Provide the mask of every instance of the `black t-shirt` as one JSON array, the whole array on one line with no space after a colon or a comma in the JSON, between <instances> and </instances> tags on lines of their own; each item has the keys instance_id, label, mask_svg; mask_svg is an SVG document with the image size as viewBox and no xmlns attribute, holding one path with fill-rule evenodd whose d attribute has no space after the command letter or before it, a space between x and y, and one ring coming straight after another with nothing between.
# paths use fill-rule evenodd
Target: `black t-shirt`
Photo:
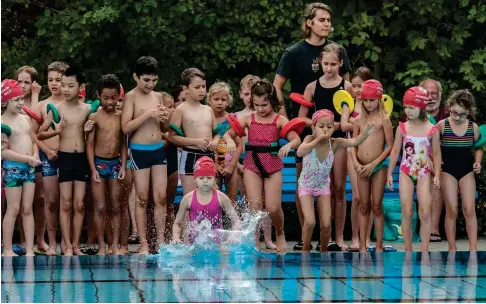
<instances>
[{"instance_id":1,"label":"black t-shirt","mask_svg":"<svg viewBox=\"0 0 486 304\"><path fill-rule=\"evenodd\" d=\"M312 45L304 40L298 42L285 50L278 65L277 73L290 81L291 87L291 92L303 94L307 85L316 80L323 75L322 69L319 58L324 46L333 42L332 40L326 39L324 44L318 46ZM291 119L297 117L300 106L291 100L285 102L288 117ZM344 49L343 65L340 69L340 76L352 71L346 51Z\"/></svg>"}]
</instances>

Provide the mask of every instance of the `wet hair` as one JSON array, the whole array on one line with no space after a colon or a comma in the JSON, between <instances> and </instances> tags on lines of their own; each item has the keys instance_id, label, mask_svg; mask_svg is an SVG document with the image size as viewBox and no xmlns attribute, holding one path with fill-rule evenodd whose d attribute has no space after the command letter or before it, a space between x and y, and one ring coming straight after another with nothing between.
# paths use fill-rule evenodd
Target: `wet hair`
<instances>
[{"instance_id":1,"label":"wet hair","mask_svg":"<svg viewBox=\"0 0 486 304\"><path fill-rule=\"evenodd\" d=\"M183 91L183 86L179 85L176 86L176 87L172 89L171 94L175 102L176 101L177 101L179 97L179 96Z\"/></svg>"},{"instance_id":2,"label":"wet hair","mask_svg":"<svg viewBox=\"0 0 486 304\"><path fill-rule=\"evenodd\" d=\"M360 113L359 119L362 127L365 127L366 122L367 124L368 117L370 114L364 105L362 105L362 110ZM384 103L382 100L378 100L378 107L377 111L384 120L385 116L386 118L388 114L385 108Z\"/></svg>"},{"instance_id":3,"label":"wet hair","mask_svg":"<svg viewBox=\"0 0 486 304\"><path fill-rule=\"evenodd\" d=\"M136 62L135 69L135 73L139 78L143 75L152 75L157 76L158 72L158 64L157 60L153 57L149 56L141 56Z\"/></svg>"},{"instance_id":4,"label":"wet hair","mask_svg":"<svg viewBox=\"0 0 486 304\"><path fill-rule=\"evenodd\" d=\"M469 115L474 118L477 113L477 108L475 99L473 95L469 90L465 89L466 90L458 90L454 92L446 102L446 104L449 109L452 105L456 104L464 108L469 111Z\"/></svg>"},{"instance_id":5,"label":"wet hair","mask_svg":"<svg viewBox=\"0 0 486 304\"><path fill-rule=\"evenodd\" d=\"M18 77L20 73L24 72L30 75L31 79L32 82L36 81L38 77L38 73L36 69L34 67L28 66L23 66L18 69L17 70L15 74L15 79L18 80Z\"/></svg>"},{"instance_id":6,"label":"wet hair","mask_svg":"<svg viewBox=\"0 0 486 304\"><path fill-rule=\"evenodd\" d=\"M64 73L65 78L66 77L75 77L75 78L79 85L84 84L86 83L86 79L84 74L80 68L74 67L68 67Z\"/></svg>"},{"instance_id":7,"label":"wet hair","mask_svg":"<svg viewBox=\"0 0 486 304\"><path fill-rule=\"evenodd\" d=\"M59 61L55 61L48 65L47 71L48 73L52 71L58 72L62 74L66 73L65 72L69 67L69 65L67 63Z\"/></svg>"},{"instance_id":8,"label":"wet hair","mask_svg":"<svg viewBox=\"0 0 486 304\"><path fill-rule=\"evenodd\" d=\"M256 82L260 80L261 79L257 76L253 76L255 75L248 74L243 78L241 79L240 84L240 90L244 88L248 88L251 89L251 88Z\"/></svg>"},{"instance_id":9,"label":"wet hair","mask_svg":"<svg viewBox=\"0 0 486 304\"><path fill-rule=\"evenodd\" d=\"M276 94L276 90L272 83L265 79L263 79L258 81L252 86L251 90L250 109L254 110L253 97L256 96L260 97L264 96L269 101L272 106L272 107L275 112L279 112L281 105L278 99Z\"/></svg>"},{"instance_id":10,"label":"wet hair","mask_svg":"<svg viewBox=\"0 0 486 304\"><path fill-rule=\"evenodd\" d=\"M216 82L209 88L208 92L208 96L207 100L210 100L213 94L224 90L228 93L229 99L229 106L231 106L233 101L233 97L230 86L225 82Z\"/></svg>"},{"instance_id":11,"label":"wet hair","mask_svg":"<svg viewBox=\"0 0 486 304\"><path fill-rule=\"evenodd\" d=\"M327 5L322 3L316 2L307 5L304 10L303 17L303 22L301 28L302 34L304 38L309 38L311 35L311 31L310 27L307 26L307 20L311 20L314 19L318 10L322 10L326 11L331 15L332 13L331 8ZM333 28L331 28L330 33L334 32L333 31Z\"/></svg>"},{"instance_id":12,"label":"wet hair","mask_svg":"<svg viewBox=\"0 0 486 304\"><path fill-rule=\"evenodd\" d=\"M369 68L365 66L360 66L362 67L357 68L352 75L351 80L357 77L360 78L363 82L368 80L373 79L373 73Z\"/></svg>"},{"instance_id":13,"label":"wet hair","mask_svg":"<svg viewBox=\"0 0 486 304\"><path fill-rule=\"evenodd\" d=\"M203 72L196 68L188 68L183 71L181 75L182 84L187 87L191 82L194 77L199 77L205 80L205 75Z\"/></svg>"},{"instance_id":14,"label":"wet hair","mask_svg":"<svg viewBox=\"0 0 486 304\"><path fill-rule=\"evenodd\" d=\"M97 92L101 95L103 89L107 88L108 89L116 89L117 93L120 94L120 82L117 76L113 74L108 74L106 75L102 75L99 79L98 81Z\"/></svg>"},{"instance_id":15,"label":"wet hair","mask_svg":"<svg viewBox=\"0 0 486 304\"><path fill-rule=\"evenodd\" d=\"M331 53L337 56L339 62L341 62L343 60L344 54L344 48L340 45L336 43L333 42L326 45L321 52L319 60L322 61L323 55L326 53Z\"/></svg>"}]
</instances>

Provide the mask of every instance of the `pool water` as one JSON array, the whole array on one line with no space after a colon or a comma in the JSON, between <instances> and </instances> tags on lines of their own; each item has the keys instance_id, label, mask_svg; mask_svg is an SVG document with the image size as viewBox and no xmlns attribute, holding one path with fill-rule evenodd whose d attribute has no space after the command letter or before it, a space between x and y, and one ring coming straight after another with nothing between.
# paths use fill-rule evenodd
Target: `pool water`
<instances>
[{"instance_id":1,"label":"pool water","mask_svg":"<svg viewBox=\"0 0 486 304\"><path fill-rule=\"evenodd\" d=\"M400 252L379 254L337 253L287 254L283 256L241 251L222 254L218 251L201 250L185 254L179 254L175 251L155 255L56 257L43 256L6 258L2 257L1 302L300 302L327 302L416 301L437 302L486 301L486 252L471 253L467 252L450 253L444 252L434 252L427 255Z\"/></svg>"}]
</instances>

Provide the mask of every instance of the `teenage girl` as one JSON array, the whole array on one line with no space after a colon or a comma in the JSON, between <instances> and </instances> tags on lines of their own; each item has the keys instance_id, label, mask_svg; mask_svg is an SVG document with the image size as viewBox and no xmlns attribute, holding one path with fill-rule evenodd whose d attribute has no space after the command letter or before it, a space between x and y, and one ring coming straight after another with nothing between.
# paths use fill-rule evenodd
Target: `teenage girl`
<instances>
[{"instance_id":1,"label":"teenage girl","mask_svg":"<svg viewBox=\"0 0 486 304\"><path fill-rule=\"evenodd\" d=\"M402 160L400 165L399 186L399 191L402 213L402 231L406 252L412 251L412 231L411 227L413 212L413 200L414 188L416 184L419 208L421 243L421 252L428 252L429 248L431 224L431 207L432 197L430 189L432 183L435 188L440 188L441 157L439 133L436 126L429 122L425 110L428 100L428 93L421 87L412 87L405 92L403 102L408 121L404 123L400 122L396 132L394 145L391 153L387 180L388 188L393 191L393 173L401 149L403 149ZM432 180L431 171L435 169L435 175ZM431 165L432 161L429 156L433 156L433 169Z\"/></svg>"},{"instance_id":2,"label":"teenage girl","mask_svg":"<svg viewBox=\"0 0 486 304\"><path fill-rule=\"evenodd\" d=\"M442 186L442 192L446 205L445 229L450 251L457 251L455 240L456 234L456 222L458 211L458 191L461 197L462 210L466 221L466 228L468 235L470 244L469 251L477 251L477 220L475 210L475 199L476 185L474 173L479 174L481 170L481 164L483 153L481 148L475 150L474 157L471 150L474 142L478 140L480 135L478 126L467 117L476 115L476 103L473 95L467 90L458 90L451 96L447 102L447 106L450 110L450 116L436 124L442 136L441 141L441 150L443 163L441 176Z\"/></svg>"}]
</instances>

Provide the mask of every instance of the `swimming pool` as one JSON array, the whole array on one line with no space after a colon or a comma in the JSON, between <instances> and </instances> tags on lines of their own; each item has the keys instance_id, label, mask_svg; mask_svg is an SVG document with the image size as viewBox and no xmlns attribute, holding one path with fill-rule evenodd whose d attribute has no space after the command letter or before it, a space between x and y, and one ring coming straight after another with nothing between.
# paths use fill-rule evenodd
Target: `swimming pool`
<instances>
[{"instance_id":1,"label":"swimming pool","mask_svg":"<svg viewBox=\"0 0 486 304\"><path fill-rule=\"evenodd\" d=\"M450 253L444 252L434 252L426 256L416 253L395 252L381 254L337 253L287 254L283 256L260 254L247 255L203 253L192 256L143 255L117 256L48 257L44 256L7 258L2 257L1 292L1 302L297 302L301 301L312 302L428 301L454 301L486 301L486 252L471 253L467 252Z\"/></svg>"}]
</instances>

